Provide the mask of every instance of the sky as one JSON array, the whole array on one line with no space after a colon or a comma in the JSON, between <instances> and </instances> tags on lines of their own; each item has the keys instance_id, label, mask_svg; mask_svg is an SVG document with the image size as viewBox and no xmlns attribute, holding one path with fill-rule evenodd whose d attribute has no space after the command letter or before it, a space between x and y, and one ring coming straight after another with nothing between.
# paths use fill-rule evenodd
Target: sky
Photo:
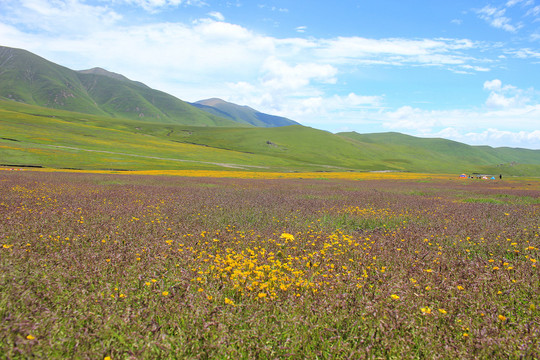
<instances>
[{"instance_id":1,"label":"sky","mask_svg":"<svg viewBox=\"0 0 540 360\"><path fill-rule=\"evenodd\" d=\"M540 149L540 0L407 0L273 0L0 0L0 45L25 49L56 63L75 70L102 67L189 102L216 97L270 114L284 116L307 126L332 132L352 131L367 133L394 131L421 137L440 137L474 145L504 146Z\"/></svg>"}]
</instances>

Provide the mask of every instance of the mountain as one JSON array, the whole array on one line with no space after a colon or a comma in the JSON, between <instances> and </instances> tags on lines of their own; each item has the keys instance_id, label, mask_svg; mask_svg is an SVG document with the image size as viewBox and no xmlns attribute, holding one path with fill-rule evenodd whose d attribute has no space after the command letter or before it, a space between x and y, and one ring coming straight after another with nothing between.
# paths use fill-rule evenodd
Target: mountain
<instances>
[{"instance_id":1,"label":"mountain","mask_svg":"<svg viewBox=\"0 0 540 360\"><path fill-rule=\"evenodd\" d=\"M210 114L166 93L152 89L140 82L132 81L121 75L97 68L77 72L56 64L24 50L5 47L0 47L0 98L12 100L28 104L89 114L120 118L135 119L149 122L170 123L205 126L240 126L237 122Z\"/></svg>"},{"instance_id":2,"label":"mountain","mask_svg":"<svg viewBox=\"0 0 540 360\"><path fill-rule=\"evenodd\" d=\"M259 127L277 127L295 125L299 125L298 123L292 120L282 117L266 114L258 111L247 106L242 106L219 99L215 98L210 98L212 99L201 100L191 104L211 114L212 114L230 119L240 123L247 124Z\"/></svg>"}]
</instances>

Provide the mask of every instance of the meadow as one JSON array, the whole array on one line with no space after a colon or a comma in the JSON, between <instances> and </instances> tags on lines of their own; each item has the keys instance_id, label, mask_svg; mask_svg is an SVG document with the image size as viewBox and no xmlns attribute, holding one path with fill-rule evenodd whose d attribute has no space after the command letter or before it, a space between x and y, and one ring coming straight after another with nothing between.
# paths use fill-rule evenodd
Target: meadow
<instances>
[{"instance_id":1,"label":"meadow","mask_svg":"<svg viewBox=\"0 0 540 360\"><path fill-rule=\"evenodd\" d=\"M246 178L219 176L173 176L23 171L0 171L0 359L36 358L127 359L221 358L370 359L540 358L540 181L532 179L475 180L441 176L381 174L333 178L329 175Z\"/></svg>"}]
</instances>

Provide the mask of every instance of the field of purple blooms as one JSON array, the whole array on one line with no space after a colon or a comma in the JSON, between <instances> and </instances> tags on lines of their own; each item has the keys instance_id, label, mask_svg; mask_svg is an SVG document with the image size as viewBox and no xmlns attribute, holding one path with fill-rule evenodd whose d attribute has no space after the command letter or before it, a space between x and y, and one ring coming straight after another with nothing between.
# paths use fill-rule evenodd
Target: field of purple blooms
<instances>
[{"instance_id":1,"label":"field of purple blooms","mask_svg":"<svg viewBox=\"0 0 540 360\"><path fill-rule=\"evenodd\" d=\"M251 179L0 171L0 358L164 359L171 358L294 358L540 358L540 181L532 180L483 181L434 178L342 179Z\"/></svg>"}]
</instances>

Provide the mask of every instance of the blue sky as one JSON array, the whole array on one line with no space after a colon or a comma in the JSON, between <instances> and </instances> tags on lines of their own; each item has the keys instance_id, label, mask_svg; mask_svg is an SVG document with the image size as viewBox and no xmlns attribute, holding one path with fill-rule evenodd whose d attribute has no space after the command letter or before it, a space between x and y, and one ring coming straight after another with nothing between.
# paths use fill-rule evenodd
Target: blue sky
<instances>
[{"instance_id":1,"label":"blue sky","mask_svg":"<svg viewBox=\"0 0 540 360\"><path fill-rule=\"evenodd\" d=\"M77 70L99 66L189 101L216 97L272 114L288 117L305 125L334 132L351 131L362 133L393 131L424 137L442 137L474 145L508 146L540 149L540 0L475 1L401 0L288 1L204 0L0 0L0 45L26 49L61 65Z\"/></svg>"}]
</instances>

